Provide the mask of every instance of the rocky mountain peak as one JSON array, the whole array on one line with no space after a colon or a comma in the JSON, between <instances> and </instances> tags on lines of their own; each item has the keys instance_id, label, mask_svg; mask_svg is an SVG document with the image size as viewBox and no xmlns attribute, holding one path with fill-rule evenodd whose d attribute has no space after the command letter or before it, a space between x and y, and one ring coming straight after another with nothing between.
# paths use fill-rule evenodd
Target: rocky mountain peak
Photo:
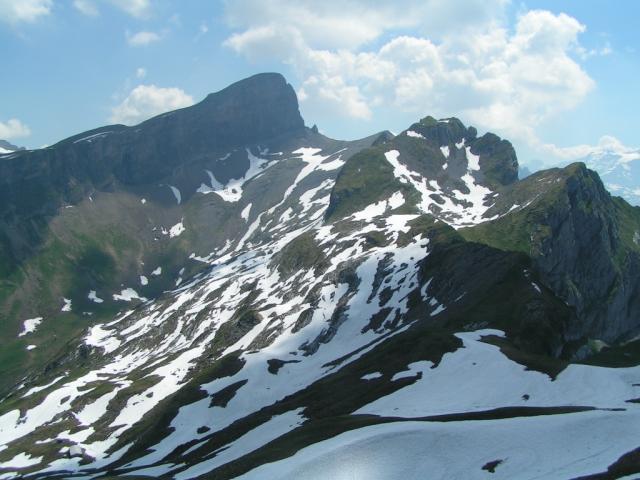
<instances>
[{"instance_id":1,"label":"rocky mountain peak","mask_svg":"<svg viewBox=\"0 0 640 480\"><path fill-rule=\"evenodd\" d=\"M518 165L516 155L511 143L489 132L478 138L475 127L466 127L457 117L438 120L428 115L396 136L382 136L369 148L352 157L339 174L327 213L327 218L334 218L354 212L375 200L382 200L388 193L401 192L403 197L419 211L430 214L456 225L466 225L474 222L494 203L493 199L501 189L517 181Z\"/></svg>"},{"instance_id":2,"label":"rocky mountain peak","mask_svg":"<svg viewBox=\"0 0 640 480\"><path fill-rule=\"evenodd\" d=\"M241 80L218 92L210 94L201 102L192 107L158 117L149 121L151 123L176 122L214 136L218 147L221 142L229 145L252 144L300 130L304 128L304 121L300 115L297 98L293 88L282 75L275 73L263 73Z\"/></svg>"},{"instance_id":3,"label":"rocky mountain peak","mask_svg":"<svg viewBox=\"0 0 640 480\"><path fill-rule=\"evenodd\" d=\"M188 108L164 114L135 127L109 126L81 134L46 149L2 155L0 173L0 478L217 478L325 478L345 473L325 468L354 462L318 462L318 475L281 466L320 446L334 457L348 438L361 438L371 455L362 465L383 459L374 470L383 479L403 476L383 469L416 442L411 467L427 445L443 463L423 466L419 471L442 471L457 479L499 468L500 478L513 478L525 470L518 451L533 452L541 478L580 477L615 461L610 432L616 430L617 456L637 447L639 369L612 369L571 364L579 359L621 366L640 365L640 209L608 194L598 176L581 163L539 172L517 182L518 164L512 144L489 132L481 136L458 119L425 117L397 135L384 131L356 141L334 140L303 124L293 89L278 74L261 74L237 83ZM409 424L410 440L395 448L393 437L369 433L387 427L403 432ZM486 451L487 433L505 439ZM424 441L414 441L418 422L424 422ZM534 436L556 441L531 444ZM371 439L385 439L374 451Z\"/></svg>"}]
</instances>

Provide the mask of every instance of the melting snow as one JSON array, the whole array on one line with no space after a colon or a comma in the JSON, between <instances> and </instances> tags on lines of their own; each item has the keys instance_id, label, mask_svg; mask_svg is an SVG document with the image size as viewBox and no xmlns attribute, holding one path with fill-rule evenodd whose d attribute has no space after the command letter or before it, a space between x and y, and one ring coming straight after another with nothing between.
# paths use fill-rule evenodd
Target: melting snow
<instances>
[{"instance_id":1,"label":"melting snow","mask_svg":"<svg viewBox=\"0 0 640 480\"><path fill-rule=\"evenodd\" d=\"M171 227L168 233L170 238L178 237L179 236L186 230L183 224L183 223L182 219L181 222L180 222L175 225Z\"/></svg>"},{"instance_id":2,"label":"melting snow","mask_svg":"<svg viewBox=\"0 0 640 480\"><path fill-rule=\"evenodd\" d=\"M34 387L32 388L23 395L23 398L27 397L34 394L44 390L52 386L61 380L62 380L66 377L64 376L59 376L49 383L45 385L41 386Z\"/></svg>"},{"instance_id":3,"label":"melting snow","mask_svg":"<svg viewBox=\"0 0 640 480\"><path fill-rule=\"evenodd\" d=\"M171 190L173 194L174 195L178 205L180 205L182 199L180 190L174 186L168 185L168 186Z\"/></svg>"},{"instance_id":4,"label":"melting snow","mask_svg":"<svg viewBox=\"0 0 640 480\"><path fill-rule=\"evenodd\" d=\"M360 212L356 212L352 217L356 220L364 220L371 222L376 217L384 214L388 209L392 210L402 206L405 202L404 198L401 192L395 192L389 199L380 201L374 204L368 206Z\"/></svg>"},{"instance_id":5,"label":"melting snow","mask_svg":"<svg viewBox=\"0 0 640 480\"><path fill-rule=\"evenodd\" d=\"M91 300L96 303L103 303L103 299L97 297L97 293L95 290L91 290L88 295L88 299Z\"/></svg>"},{"instance_id":6,"label":"melting snow","mask_svg":"<svg viewBox=\"0 0 640 480\"><path fill-rule=\"evenodd\" d=\"M231 179L224 185L218 181L212 172L208 170L205 170L210 179L210 186L202 184L197 191L204 194L214 193L221 197L225 202L238 202L242 197L244 184L251 179L259 176L268 166L270 160L258 157L252 154L250 150L246 149L247 156L249 161L249 167L242 177L237 179Z\"/></svg>"},{"instance_id":7,"label":"melting snow","mask_svg":"<svg viewBox=\"0 0 640 480\"><path fill-rule=\"evenodd\" d=\"M107 354L117 349L120 345L120 341L114 336L112 331L106 329L100 324L90 328L89 334L84 338L84 343L88 345L103 348L106 354Z\"/></svg>"},{"instance_id":8,"label":"melting snow","mask_svg":"<svg viewBox=\"0 0 640 480\"><path fill-rule=\"evenodd\" d=\"M30 333L35 332L37 328L43 320L43 317L35 317L37 318L28 319L23 322L23 331L17 336L21 337Z\"/></svg>"},{"instance_id":9,"label":"melting snow","mask_svg":"<svg viewBox=\"0 0 640 480\"><path fill-rule=\"evenodd\" d=\"M435 180L428 180L417 173L412 171L405 165L400 162L399 158L400 154L397 150L392 150L385 153L386 160L394 167L394 174L401 182L410 184L421 194L422 200L418 206L423 212L432 214L439 212L438 216L443 218L452 226L459 227L488 220L481 217L491 207L484 204L486 198L492 191L475 183L475 179L471 174L471 169L461 178L470 192L466 193L455 190L450 194L445 193ZM438 195L444 203L438 203L431 195Z\"/></svg>"},{"instance_id":10,"label":"melting snow","mask_svg":"<svg viewBox=\"0 0 640 480\"><path fill-rule=\"evenodd\" d=\"M116 301L124 301L129 302L137 299L145 302L148 300L145 298L140 296L135 290L131 288L123 289L120 294L114 294L112 298Z\"/></svg>"},{"instance_id":11,"label":"melting snow","mask_svg":"<svg viewBox=\"0 0 640 480\"><path fill-rule=\"evenodd\" d=\"M475 171L479 171L480 169L480 163L479 165L480 158L479 156L472 153L471 152L471 147L466 147L466 157L468 161L468 166L469 170Z\"/></svg>"},{"instance_id":12,"label":"melting snow","mask_svg":"<svg viewBox=\"0 0 640 480\"><path fill-rule=\"evenodd\" d=\"M620 453L637 448L637 425L640 420L640 412L628 415L612 412L596 412L563 415L517 418L478 422L474 421L442 422L395 422L365 427L347 432L309 446L282 460L266 464L240 476L238 480L257 480L261 479L282 480L296 478L308 480L367 478L417 480L452 480L456 479L481 480L492 477L480 467L491 461L504 459L495 472L496 478L513 480L544 479L562 479L586 476L605 469L619 458Z\"/></svg>"},{"instance_id":13,"label":"melting snow","mask_svg":"<svg viewBox=\"0 0 640 480\"><path fill-rule=\"evenodd\" d=\"M241 218L245 220L246 221L248 221L250 213L251 207L252 207L252 203L250 203L242 210L241 214Z\"/></svg>"},{"instance_id":14,"label":"melting snow","mask_svg":"<svg viewBox=\"0 0 640 480\"><path fill-rule=\"evenodd\" d=\"M93 134L79 139L73 142L75 144L85 141L91 143L92 140L105 136L111 133L112 132L100 132L102 133Z\"/></svg>"},{"instance_id":15,"label":"melting snow","mask_svg":"<svg viewBox=\"0 0 640 480\"><path fill-rule=\"evenodd\" d=\"M410 130L409 129L406 133L407 136L411 137L424 139L425 137L421 134L417 132Z\"/></svg>"},{"instance_id":16,"label":"melting snow","mask_svg":"<svg viewBox=\"0 0 640 480\"><path fill-rule=\"evenodd\" d=\"M23 453L20 453L11 460L3 463L2 468L26 468L34 465L38 465L42 461L42 457L37 458L33 458L27 454Z\"/></svg>"},{"instance_id":17,"label":"melting snow","mask_svg":"<svg viewBox=\"0 0 640 480\"><path fill-rule=\"evenodd\" d=\"M70 299L64 298L63 297L64 304L61 310L63 312L68 312L72 311L72 302Z\"/></svg>"}]
</instances>

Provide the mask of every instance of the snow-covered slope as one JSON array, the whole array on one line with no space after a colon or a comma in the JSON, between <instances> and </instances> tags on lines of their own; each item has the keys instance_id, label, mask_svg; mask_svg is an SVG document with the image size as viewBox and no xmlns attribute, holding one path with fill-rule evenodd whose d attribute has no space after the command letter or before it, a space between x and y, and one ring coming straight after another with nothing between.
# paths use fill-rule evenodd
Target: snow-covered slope
<instances>
[{"instance_id":1,"label":"snow-covered slope","mask_svg":"<svg viewBox=\"0 0 640 480\"><path fill-rule=\"evenodd\" d=\"M134 286L119 285L120 312L87 329L42 371L32 372L0 405L0 478L90 478L108 475L163 478L471 478L539 478L572 478L602 472L636 447L640 367L612 368L570 364L558 358L567 346L565 331L576 312L543 283L527 255L468 241L458 232L514 215L537 204L533 201L561 184L553 180L516 195L517 163L510 144L489 134L481 137L455 119L437 121L428 117L401 134L348 143L308 134L226 152L244 161L245 169L222 179L200 164L181 173L194 181L162 186L175 212L163 228L148 229L169 246L185 244L195 249L171 274L153 263ZM146 300L139 291L156 277L169 276L171 288ZM81 297L99 306L106 294L87 287ZM109 192L99 194L78 210L108 201ZM211 241L192 239L207 227ZM140 197L134 203L138 209L151 208ZM505 206L500 198L519 198Z\"/></svg>"}]
</instances>

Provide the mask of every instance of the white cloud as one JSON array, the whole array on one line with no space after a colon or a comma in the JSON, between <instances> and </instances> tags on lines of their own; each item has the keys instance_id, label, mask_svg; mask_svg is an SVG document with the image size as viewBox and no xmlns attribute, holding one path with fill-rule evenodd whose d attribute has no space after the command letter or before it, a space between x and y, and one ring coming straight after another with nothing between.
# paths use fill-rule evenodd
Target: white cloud
<instances>
[{"instance_id":1,"label":"white cloud","mask_svg":"<svg viewBox=\"0 0 640 480\"><path fill-rule=\"evenodd\" d=\"M585 29L584 25L568 15L539 10L529 11L517 18L513 30L506 27L500 17L505 1L486 2L490 16L481 7L486 3L472 1L465 4L466 14L454 1L430 0L425 2L399 1L384 9L368 8L369 3L348 0L323 2L323 7L316 10L311 2L256 1L242 0L227 4L230 24L244 29L227 38L225 45L251 60L275 59L292 66L300 78L300 99L304 107L313 114L330 107L336 114L359 118L370 118L378 108L383 113L389 109L441 116L457 115L481 128L495 130L533 145L540 144L535 132L546 120L579 104L594 86L594 82L573 56L579 47L578 37ZM255 5L251 14L242 17L238 8ZM381 46L368 46L371 40L389 37ZM410 36L397 31L405 26L414 28ZM437 35L430 37L430 27L437 24ZM334 27L330 21L335 18L341 18ZM426 35L415 34L417 28ZM343 22L351 25L350 31Z\"/></svg>"},{"instance_id":2,"label":"white cloud","mask_svg":"<svg viewBox=\"0 0 640 480\"><path fill-rule=\"evenodd\" d=\"M95 3L90 0L74 0L73 4L75 8L83 14L89 16L95 16L99 15L99 11Z\"/></svg>"},{"instance_id":3,"label":"white cloud","mask_svg":"<svg viewBox=\"0 0 640 480\"><path fill-rule=\"evenodd\" d=\"M149 15L151 7L151 3L150 0L108 0L110 3L124 11L130 15L139 18L143 18Z\"/></svg>"},{"instance_id":4,"label":"white cloud","mask_svg":"<svg viewBox=\"0 0 640 480\"><path fill-rule=\"evenodd\" d=\"M4 21L13 24L23 22L34 22L40 18L49 15L53 6L53 0L0 0L0 21Z\"/></svg>"},{"instance_id":5,"label":"white cloud","mask_svg":"<svg viewBox=\"0 0 640 480\"><path fill-rule=\"evenodd\" d=\"M319 2L312 0L299 0L295 2L288 0L226 0L225 7L227 21L233 28L247 31L269 27L277 31L291 26L299 31L312 49L356 49L379 38L385 32L410 28L418 29L433 38L443 36L454 31L461 35L467 28L493 21L502 11L508 0L467 0L463 2L453 2L449 0L397 0L393 2L377 2L373 4L368 0L326 0Z\"/></svg>"},{"instance_id":6,"label":"white cloud","mask_svg":"<svg viewBox=\"0 0 640 480\"><path fill-rule=\"evenodd\" d=\"M151 8L151 4L150 0L107 0L107 2L119 9L132 16L138 18L145 18L150 14ZM99 15L99 12L96 0L74 0L73 3L74 7L82 13L88 16L94 16Z\"/></svg>"},{"instance_id":7,"label":"white cloud","mask_svg":"<svg viewBox=\"0 0 640 480\"><path fill-rule=\"evenodd\" d=\"M10 140L15 138L28 137L31 133L30 129L24 124L19 120L14 118L9 120L6 122L0 122L0 139L6 140Z\"/></svg>"},{"instance_id":8,"label":"white cloud","mask_svg":"<svg viewBox=\"0 0 640 480\"><path fill-rule=\"evenodd\" d=\"M581 46L576 47L576 51L580 57L584 60L588 59L595 56L606 56L612 54L613 50L609 42L607 42L602 46L597 48L587 49Z\"/></svg>"},{"instance_id":9,"label":"white cloud","mask_svg":"<svg viewBox=\"0 0 640 480\"><path fill-rule=\"evenodd\" d=\"M312 102L316 103L316 108L321 109L327 106L331 108L340 107L351 117L365 119L369 119L372 113L363 96L357 87L347 85L341 76L333 76L321 75L320 77L312 76L306 79L298 93L300 100L308 103ZM314 96L310 99L306 91L312 91Z\"/></svg>"},{"instance_id":10,"label":"white cloud","mask_svg":"<svg viewBox=\"0 0 640 480\"><path fill-rule=\"evenodd\" d=\"M133 89L125 99L118 105L112 109L111 122L129 125L134 125L154 116L163 113L192 105L194 102L192 97L179 88L163 88L152 85L139 85Z\"/></svg>"},{"instance_id":11,"label":"white cloud","mask_svg":"<svg viewBox=\"0 0 640 480\"><path fill-rule=\"evenodd\" d=\"M610 135L606 135L601 137L596 145L591 145L585 144L567 147L561 147L551 144L543 144L542 149L555 157L565 160L577 160L589 157L595 159L601 158L610 155L614 155L620 164L627 164L633 161L640 160L640 149L624 145L620 140Z\"/></svg>"},{"instance_id":12,"label":"white cloud","mask_svg":"<svg viewBox=\"0 0 640 480\"><path fill-rule=\"evenodd\" d=\"M127 41L130 45L135 47L146 46L159 41L162 37L160 35L154 32L148 31L141 31L134 34L130 34L129 32L126 32Z\"/></svg>"},{"instance_id":13,"label":"white cloud","mask_svg":"<svg viewBox=\"0 0 640 480\"><path fill-rule=\"evenodd\" d=\"M140 67L136 69L136 78L141 79L145 77L147 73L146 69L141 67Z\"/></svg>"}]
</instances>

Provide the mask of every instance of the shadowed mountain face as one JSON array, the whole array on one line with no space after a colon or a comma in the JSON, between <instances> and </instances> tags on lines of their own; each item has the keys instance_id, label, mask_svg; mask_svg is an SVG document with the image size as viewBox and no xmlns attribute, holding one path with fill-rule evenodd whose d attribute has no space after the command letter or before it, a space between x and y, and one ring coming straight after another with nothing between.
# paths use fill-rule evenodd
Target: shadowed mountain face
<instances>
[{"instance_id":1,"label":"shadowed mountain face","mask_svg":"<svg viewBox=\"0 0 640 480\"><path fill-rule=\"evenodd\" d=\"M180 171L190 165L211 164L213 173L222 183L242 174L247 166L245 161L226 162L218 160L222 153L235 148L298 134L304 131L304 123L299 113L297 101L292 87L279 74L261 74L242 81L208 97L197 105L154 118L134 127L126 127L119 125L104 127L77 135L45 149L13 153L0 157L0 213L7 230L17 230L21 232L3 240L9 244L9 250L21 261L29 252L29 247L36 243L47 220L64 204L75 204L93 192L153 184L174 177L182 181Z\"/></svg>"},{"instance_id":2,"label":"shadowed mountain face","mask_svg":"<svg viewBox=\"0 0 640 480\"><path fill-rule=\"evenodd\" d=\"M293 90L279 74L262 74L235 84L192 107L162 115L135 127L110 126L83 133L46 149L0 155L0 240L0 328L0 473L53 479L99 475L162 478L320 478L343 460L327 461L327 452L347 450L350 465L373 465L388 478L404 477L398 461L385 461L385 445L415 471L442 472L457 464L456 478L475 478L490 468L511 478L526 470L533 450L539 476L569 478L602 472L637 447L634 384L640 384L638 341L631 341L640 331L638 267L640 236L640 210L607 193L597 175L580 164L536 173L518 182L518 163L511 143L490 133L480 136L457 119L424 118L396 136L384 132L351 142L332 140L304 126ZM576 449L554 457L568 430ZM571 364L579 358L596 364L631 367L619 370ZM412 454L415 442L428 446L432 456ZM583 451L614 453L584 460ZM595 424L603 437L584 433ZM532 445L529 439L542 436L548 441ZM615 427L615 447L606 432ZM473 445L491 445L491 451L473 449Z\"/></svg>"},{"instance_id":3,"label":"shadowed mountain face","mask_svg":"<svg viewBox=\"0 0 640 480\"><path fill-rule=\"evenodd\" d=\"M175 286L178 278L185 278L206 267L189 256L204 257L246 232L248 216L280 196L294 178L292 151L307 145L341 152L343 158L373 142L377 136L362 141L341 142L328 139L304 126L294 91L280 74L259 74L211 95L197 105L158 116L134 127L108 126L77 135L44 149L0 155L0 327L11 334L0 338L0 392L6 389L23 374L25 366L51 361L60 347L91 324L111 316L139 298L151 298ZM25 319L40 318L53 319L41 325L42 347L27 352L27 337L18 337ZM254 181L256 192L243 192L243 184L261 173L267 166L272 167L268 182ZM137 290L134 296L120 294L129 288ZM48 345L44 340L53 336L59 340ZM253 212L240 215L251 203Z\"/></svg>"}]
</instances>

